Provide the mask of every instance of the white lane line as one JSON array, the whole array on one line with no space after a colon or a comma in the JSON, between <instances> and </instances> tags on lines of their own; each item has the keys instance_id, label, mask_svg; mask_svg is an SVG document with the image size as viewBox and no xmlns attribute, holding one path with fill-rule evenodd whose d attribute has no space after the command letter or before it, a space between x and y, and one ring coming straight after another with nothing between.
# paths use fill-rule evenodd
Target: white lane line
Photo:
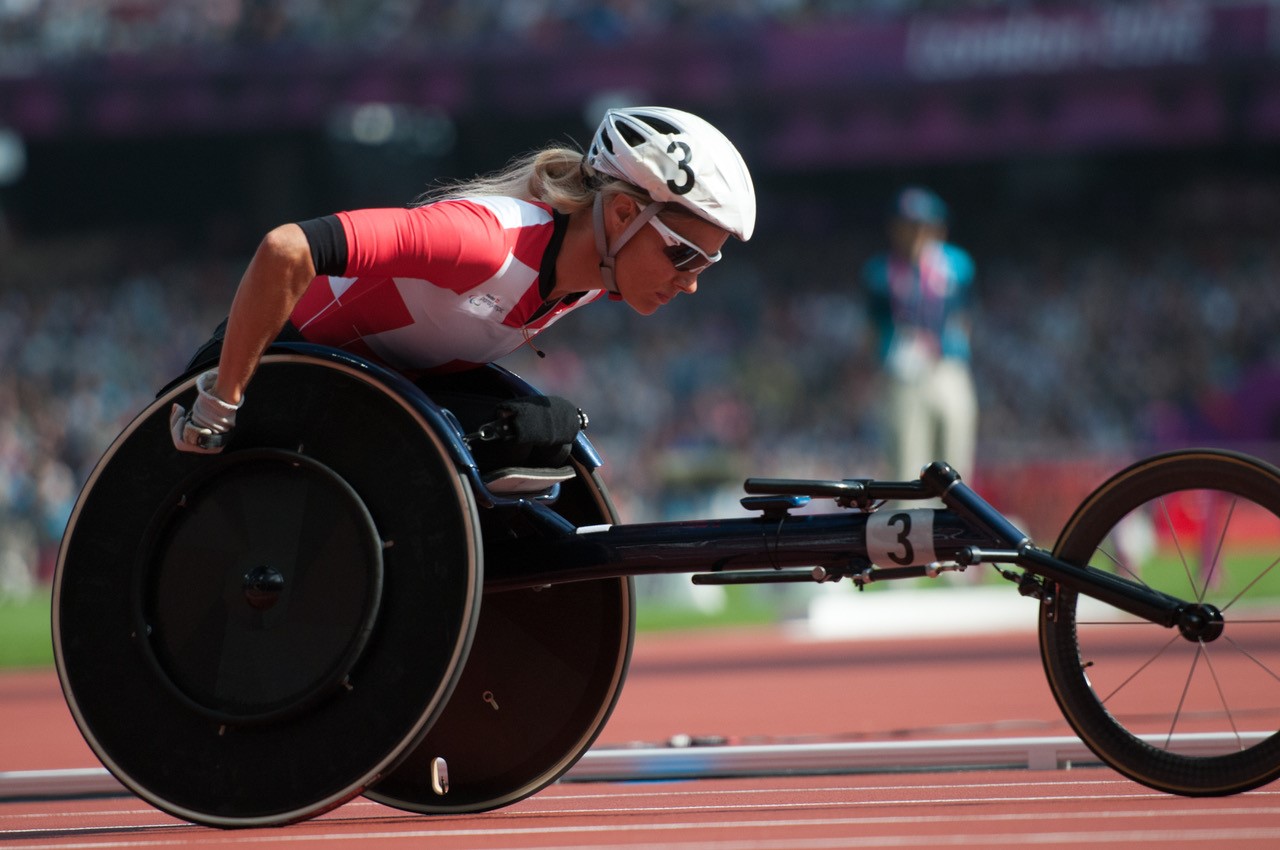
<instances>
[{"instance_id":1,"label":"white lane line","mask_svg":"<svg viewBox=\"0 0 1280 850\"><path fill-rule=\"evenodd\" d=\"M200 832L202 843L236 844L245 841L367 840L405 837L475 837L544 834L548 832L589 832L614 829L630 831L685 829L754 829L847 826L923 825L941 823L1012 823L1031 820L1043 823L1086 820L1090 821L1159 819L1164 823L1180 818L1280 816L1280 807L1234 807L1213 810L1163 809L1120 811L1109 809L1058 813L1046 812L871 816L840 818L742 820L719 822L641 823L601 825L568 825L561 827L488 827L484 826L378 832L339 832L318 834L312 830L318 825L357 826L366 824L369 818L313 820L311 830L300 824L294 834L274 833L264 837L251 831L226 833L191 825L171 823L19 830L6 833L7 839L38 838L54 832L59 835L157 829L183 833L184 838ZM155 846L156 841L103 840L59 847L116 847ZM625 810L601 809L572 813L600 815L673 813L671 809ZM508 820L510 816L489 814L470 817L485 822ZM387 825L392 828L418 820L418 816L408 816ZM21 846L5 843L6 850L15 850ZM777 806L762 806L761 811L772 811ZM545 812L542 816L567 814L563 812ZM456 824L460 818L450 818Z\"/></svg>"},{"instance_id":2,"label":"white lane line","mask_svg":"<svg viewBox=\"0 0 1280 850\"><path fill-rule=\"evenodd\" d=\"M523 807L565 800L575 801L678 798L686 800L700 796L765 796L788 795L861 794L890 791L953 790L959 787L975 789L1017 788L1024 790L1046 787L1122 786L1132 788L1141 787L1126 779L1100 780L1050 780L1035 782L943 783L920 784L844 785L788 788L775 786L744 789L699 789L682 780L665 783L643 783L648 787L657 784L670 784L679 790L665 791L636 791L624 784L621 791L584 794L557 793L561 789L582 786L556 785L497 813L554 813L553 809L542 810ZM149 805L141 804L135 808L98 810L35 812L4 814L0 805L0 820L101 817L154 816L158 811ZM363 798L357 798L320 818L332 818L353 808L368 808L397 812L402 810ZM1271 794L1280 796L1280 792L1252 791L1249 796ZM174 819L174 824L183 824L182 820Z\"/></svg>"},{"instance_id":3,"label":"white lane line","mask_svg":"<svg viewBox=\"0 0 1280 850\"><path fill-rule=\"evenodd\" d=\"M39 820L61 818L70 818L81 820L89 817L96 818L110 817L114 818L145 815L154 816L158 814L156 809L149 807L139 807L138 809L97 811L93 810L67 810L51 812L28 812L9 814L0 813L0 823L12 820Z\"/></svg>"},{"instance_id":4,"label":"white lane line","mask_svg":"<svg viewBox=\"0 0 1280 850\"><path fill-rule=\"evenodd\" d=\"M978 835L861 837L699 842L664 842L664 850L789 850L840 850L844 848L911 847L933 848L967 846L988 847L994 845L1063 845L1075 848L1091 842L1105 842L1109 845L1131 844L1151 847L1152 841L1169 845L1209 841L1211 846L1226 846L1214 843L1250 840L1272 840L1280 836L1280 830L1241 830L1204 830L1191 833L1146 832L1031 834L999 836ZM553 847L541 846L538 850L583 850L582 845L561 845ZM504 848L490 848L486 850L528 850L521 845ZM642 845L627 844L609 846L634 848Z\"/></svg>"},{"instance_id":5,"label":"white lane line","mask_svg":"<svg viewBox=\"0 0 1280 850\"><path fill-rule=\"evenodd\" d=\"M877 799L725 804L710 802L700 804L648 806L603 806L596 808L518 810L514 809L503 812L503 816L512 818L602 814L616 815L627 814L641 814L656 815L686 812L806 809L853 808L894 806L996 804L1024 804L1031 805L1049 802L1070 802L1106 801L1113 803L1132 801L1149 802L1153 800L1167 801L1171 806L1183 805L1181 798L1174 798L1167 794L1153 792L1149 793L1081 795L1029 795L986 797L909 797L897 799ZM1212 809L1198 809L1201 815Z\"/></svg>"},{"instance_id":6,"label":"white lane line","mask_svg":"<svg viewBox=\"0 0 1280 850\"><path fill-rule=\"evenodd\" d=\"M669 814L694 811L726 811L850 808L911 805L944 805L986 803L1006 804L1075 801L1139 802L1166 801L1170 807L1161 806L1151 811L1172 816L1185 813L1175 807L1186 804L1184 798L1158 792L1109 793L1084 795L1070 794L1021 794L1014 796L931 797L917 796L888 799L769 801L754 803L697 802L697 798L740 795L816 794L815 789L794 789L772 790L739 789L725 792L700 791L602 795L576 795L543 800L543 804L558 800L580 801L598 799L602 803L599 807L560 808L543 805L533 808L528 801L494 812L429 815L433 821L554 816ZM67 819L157 815L154 809L140 808L134 810L28 813L0 817L0 821ZM406 820L423 816L366 800L357 800L310 822L355 822L369 819L365 813L344 818L343 813L356 809L375 809ZM33 827L20 832L77 831L174 827L185 827L190 825L176 818L160 823L139 823L76 827ZM1238 809L1213 807L1214 798L1197 800L1197 808L1186 809L1185 814L1202 816L1227 811L1280 813L1280 809L1254 807ZM685 805L623 806L616 804L623 799L677 798L685 801ZM836 787L819 790L823 793L865 793L868 789ZM1280 792L1252 791L1247 795L1251 799L1280 796ZM1015 783L993 783L982 787L1020 787ZM907 786L886 789L896 791L916 789ZM954 790L955 786L940 785L933 787ZM1232 798L1216 798L1225 803Z\"/></svg>"},{"instance_id":7,"label":"white lane line","mask_svg":"<svg viewBox=\"0 0 1280 850\"><path fill-rule=\"evenodd\" d=\"M243 833L211 834L185 843L229 845L316 842L375 842L434 839L613 833L611 834L668 833L701 830L734 830L789 829L786 839L763 839L715 841L672 841L670 835L663 835L662 846L676 850L804 850L829 847L916 847L1068 844L1075 847L1104 843L1180 844L1209 842L1209 846L1224 846L1234 841L1280 839L1280 827L1250 827L1179 830L1128 830L927 835L849 836L834 838L802 838L794 834L795 829L862 825L858 819L832 819L811 821L741 821L729 823L617 824L582 826L555 826L521 829L454 830L443 829L384 832L249 835ZM163 840L97 841L52 845L66 850L116 850L174 845L173 839ZM45 844L5 844L7 850L38 850L52 846ZM562 850L581 850L581 845L564 845Z\"/></svg>"},{"instance_id":8,"label":"white lane line","mask_svg":"<svg viewBox=\"0 0 1280 850\"><path fill-rule=\"evenodd\" d=\"M1119 778L1102 780L1059 780L1036 782L940 783L920 784L864 785L819 786L790 788L764 787L746 789L650 791L646 792L626 791L619 794L602 793L592 794L559 794L556 789L574 786L554 786L529 799L587 799L629 797L679 797L691 794L731 794L758 795L820 793L865 793L869 792L954 789L958 787L971 788L1018 788L1023 789L1045 787L1123 786L1137 787L1136 783L1126 779ZM688 786L688 781L677 780L670 783L675 786ZM661 782L645 782L647 786Z\"/></svg>"},{"instance_id":9,"label":"white lane line","mask_svg":"<svg viewBox=\"0 0 1280 850\"><path fill-rule=\"evenodd\" d=\"M1152 791L1152 794L1099 794L1079 795L1071 794L996 796L977 798L970 796L949 796L945 798L927 798L923 796L886 800L798 800L791 803L776 801L769 803L719 803L711 800L704 803L649 805L601 805L588 808L544 808L528 809L512 808L488 815L516 819L598 814L617 815L661 815L694 812L749 812L753 810L828 809L873 808L877 806L1038 803L1060 803L1065 800L1082 801L1105 800L1109 802L1169 800L1171 804L1181 804L1167 795ZM180 820L165 823L111 824L110 830L133 830L166 826L188 826ZM33 827L16 833L93 831L102 827ZM432 819L449 818L459 819L485 817L485 813L430 815ZM367 815L356 815L347 821L365 821ZM1200 814L1207 814L1218 809L1193 809ZM411 813L400 813L392 817L421 817ZM324 819L331 822L343 819L339 816ZM86 817L97 817L95 812Z\"/></svg>"}]
</instances>

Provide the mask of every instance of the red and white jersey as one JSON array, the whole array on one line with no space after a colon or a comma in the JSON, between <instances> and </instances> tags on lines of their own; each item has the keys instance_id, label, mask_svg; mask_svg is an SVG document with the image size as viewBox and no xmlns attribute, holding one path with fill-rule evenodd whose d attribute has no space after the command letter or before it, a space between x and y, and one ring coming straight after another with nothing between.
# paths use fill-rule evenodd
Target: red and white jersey
<instances>
[{"instance_id":1,"label":"red and white jersey","mask_svg":"<svg viewBox=\"0 0 1280 850\"><path fill-rule=\"evenodd\" d=\"M338 214L347 245L346 277L320 275L311 284L289 318L305 339L356 353L406 373L454 371L489 362L512 352L567 313L600 297L604 290L591 290L570 304L561 304L534 318L545 303L539 287L545 258L551 274L555 258L547 256L556 226L549 206L501 196L437 202L423 207L353 211Z\"/></svg>"}]
</instances>

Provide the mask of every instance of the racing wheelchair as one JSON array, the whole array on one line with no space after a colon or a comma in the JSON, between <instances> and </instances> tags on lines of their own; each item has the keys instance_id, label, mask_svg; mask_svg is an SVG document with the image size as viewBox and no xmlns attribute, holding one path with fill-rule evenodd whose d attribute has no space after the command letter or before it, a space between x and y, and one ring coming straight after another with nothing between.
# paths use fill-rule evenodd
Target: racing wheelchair
<instances>
[{"instance_id":1,"label":"racing wheelchair","mask_svg":"<svg viewBox=\"0 0 1280 850\"><path fill-rule=\"evenodd\" d=\"M390 806L425 814L478 812L508 805L554 783L592 746L624 686L634 635L634 576L687 573L699 584L850 581L857 586L991 564L1033 603L1048 683L1067 721L1101 761L1151 788L1182 795L1226 795L1257 787L1280 776L1280 586L1280 470L1251 457L1219 450L1183 450L1140 461L1107 480L1076 509L1051 550L1038 546L939 461L913 481L747 479L743 518L621 525L599 473L602 459L579 431L558 468L516 478L478 465L474 434L455 412L461 395L430 391L359 357L316 345L274 345L262 360L229 445L220 455L179 454L171 446L167 413L174 402L190 407L196 375L178 378L127 426L94 469L74 508L55 568L52 626L58 675L72 715L90 747L120 782L149 803L180 818L217 827L274 826L316 816L362 794ZM490 365L465 375L466 397L495 401L540 395L513 373ZM900 508L925 499L944 507Z\"/></svg>"}]
</instances>

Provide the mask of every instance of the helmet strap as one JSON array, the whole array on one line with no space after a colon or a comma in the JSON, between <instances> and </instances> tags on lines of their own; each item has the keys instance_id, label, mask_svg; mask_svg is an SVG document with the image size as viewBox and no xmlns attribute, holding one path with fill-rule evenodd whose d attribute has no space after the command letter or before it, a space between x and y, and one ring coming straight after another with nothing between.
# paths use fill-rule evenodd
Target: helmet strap
<instances>
[{"instance_id":1,"label":"helmet strap","mask_svg":"<svg viewBox=\"0 0 1280 850\"><path fill-rule=\"evenodd\" d=\"M610 249L607 243L604 218L603 194L597 192L593 207L593 217L596 248L600 256L600 271L605 290L611 293L618 294L614 271L616 254L649 220L663 209L665 204L656 202L650 203L641 208L637 215L624 230Z\"/></svg>"}]
</instances>

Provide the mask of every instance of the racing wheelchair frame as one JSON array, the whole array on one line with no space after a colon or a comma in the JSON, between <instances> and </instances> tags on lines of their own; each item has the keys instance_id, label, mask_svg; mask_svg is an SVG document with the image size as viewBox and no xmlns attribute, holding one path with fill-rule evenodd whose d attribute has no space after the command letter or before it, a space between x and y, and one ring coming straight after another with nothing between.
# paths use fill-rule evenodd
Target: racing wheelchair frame
<instances>
[{"instance_id":1,"label":"racing wheelchair frame","mask_svg":"<svg viewBox=\"0 0 1280 850\"><path fill-rule=\"evenodd\" d=\"M73 508L54 577L53 636L57 670L71 713L90 747L122 784L163 811L219 828L281 824L313 817L359 795L422 814L475 812L511 804L555 782L592 745L611 713L624 683L634 635L634 576L691 573L699 584L848 580L859 586L991 563L1037 605L1041 654L1051 690L1070 725L1105 764L1152 788L1183 795L1222 795L1248 790L1280 777L1280 649L1267 589L1280 539L1280 470L1243 454L1207 449L1176 451L1138 462L1106 481L1079 506L1051 550L1040 547L939 461L914 481L747 479L744 518L623 525L599 476L601 459L582 433L573 443L568 477L531 492L505 493L485 480L445 399L351 354L313 345L281 343L264 356L228 448L217 456L174 452L166 423L171 404L192 402L195 374L174 381L121 433L95 468ZM537 393L512 373L490 365L463 378L467 391L498 399ZM836 512L811 512L814 499L833 500ZM901 503L936 499L945 507L902 508Z\"/></svg>"}]
</instances>

